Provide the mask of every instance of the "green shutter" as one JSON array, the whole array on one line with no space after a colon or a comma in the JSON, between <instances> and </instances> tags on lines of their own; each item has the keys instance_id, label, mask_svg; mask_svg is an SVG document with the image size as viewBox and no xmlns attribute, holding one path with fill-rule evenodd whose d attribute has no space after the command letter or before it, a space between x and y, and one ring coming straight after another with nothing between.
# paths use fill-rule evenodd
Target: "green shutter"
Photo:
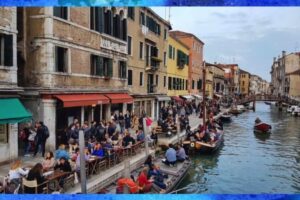
<instances>
[{"instance_id":1,"label":"green shutter","mask_svg":"<svg viewBox=\"0 0 300 200\"><path fill-rule=\"evenodd\" d=\"M189 57L190 56L186 55L186 65L189 65Z\"/></svg>"},{"instance_id":2,"label":"green shutter","mask_svg":"<svg viewBox=\"0 0 300 200\"><path fill-rule=\"evenodd\" d=\"M98 16L98 22L99 20L98 24L99 28L98 28L100 33L103 33L104 31L104 9L105 8L101 7L96 8L98 9L98 14L97 18Z\"/></svg>"},{"instance_id":3,"label":"green shutter","mask_svg":"<svg viewBox=\"0 0 300 200\"><path fill-rule=\"evenodd\" d=\"M97 56L96 59L96 74L100 76L104 76L104 58L102 57Z\"/></svg>"},{"instance_id":4,"label":"green shutter","mask_svg":"<svg viewBox=\"0 0 300 200\"><path fill-rule=\"evenodd\" d=\"M177 52L177 66L180 66L181 53L178 49Z\"/></svg>"},{"instance_id":5,"label":"green shutter","mask_svg":"<svg viewBox=\"0 0 300 200\"><path fill-rule=\"evenodd\" d=\"M108 59L108 75L109 77L113 77L113 61L112 63L113 60L112 59Z\"/></svg>"},{"instance_id":6,"label":"green shutter","mask_svg":"<svg viewBox=\"0 0 300 200\"><path fill-rule=\"evenodd\" d=\"M172 59L172 47L173 46L169 45L169 58Z\"/></svg>"}]
</instances>

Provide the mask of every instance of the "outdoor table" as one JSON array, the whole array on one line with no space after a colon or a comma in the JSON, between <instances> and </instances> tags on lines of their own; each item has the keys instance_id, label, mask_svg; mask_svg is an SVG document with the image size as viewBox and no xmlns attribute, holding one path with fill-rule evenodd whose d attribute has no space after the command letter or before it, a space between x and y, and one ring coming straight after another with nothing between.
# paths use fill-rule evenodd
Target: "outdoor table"
<instances>
[{"instance_id":1,"label":"outdoor table","mask_svg":"<svg viewBox=\"0 0 300 200\"><path fill-rule=\"evenodd\" d=\"M56 170L57 171L53 171L53 173L45 177L47 179L48 183L48 188L51 183L53 183L54 187L53 185L53 189L54 191L58 190L59 182L60 180L68 175L72 174L69 172L60 171Z\"/></svg>"},{"instance_id":2,"label":"outdoor table","mask_svg":"<svg viewBox=\"0 0 300 200\"><path fill-rule=\"evenodd\" d=\"M90 174L96 174L97 172L97 165L100 161L104 159L104 157L95 156L91 156L90 159L87 160L88 165Z\"/></svg>"}]
</instances>

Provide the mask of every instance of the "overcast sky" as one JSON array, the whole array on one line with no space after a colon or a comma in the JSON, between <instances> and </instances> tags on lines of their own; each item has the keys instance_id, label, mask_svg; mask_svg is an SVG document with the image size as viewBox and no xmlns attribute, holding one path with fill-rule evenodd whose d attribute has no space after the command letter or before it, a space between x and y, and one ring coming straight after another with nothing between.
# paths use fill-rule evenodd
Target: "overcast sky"
<instances>
[{"instance_id":1,"label":"overcast sky","mask_svg":"<svg viewBox=\"0 0 300 200\"><path fill-rule=\"evenodd\" d=\"M180 30L192 33L201 39L205 43L204 50L205 59L207 62L238 63L241 68L251 73L256 74L269 81L270 81L270 71L273 58L281 54L282 50L289 52L300 51L300 8L292 7L199 7L171 7L170 12L170 17L173 30ZM169 8L165 7L153 7L152 9L158 13L161 17L169 19Z\"/></svg>"}]
</instances>

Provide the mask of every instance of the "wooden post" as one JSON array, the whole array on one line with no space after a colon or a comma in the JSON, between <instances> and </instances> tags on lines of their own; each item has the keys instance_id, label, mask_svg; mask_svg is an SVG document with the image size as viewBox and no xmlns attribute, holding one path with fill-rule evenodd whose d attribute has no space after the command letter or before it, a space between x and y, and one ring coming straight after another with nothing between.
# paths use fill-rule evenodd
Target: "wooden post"
<instances>
[{"instance_id":1,"label":"wooden post","mask_svg":"<svg viewBox=\"0 0 300 200\"><path fill-rule=\"evenodd\" d=\"M147 139L148 135L148 128L146 123L146 119L144 116L143 120L143 124L145 137L145 143L146 157L148 157L149 153L148 138Z\"/></svg>"},{"instance_id":2,"label":"wooden post","mask_svg":"<svg viewBox=\"0 0 300 200\"><path fill-rule=\"evenodd\" d=\"M128 159L126 159L124 163L124 177L126 178L130 178L130 160ZM129 194L129 189L127 185L124 185L123 190L124 194Z\"/></svg>"},{"instance_id":3,"label":"wooden post","mask_svg":"<svg viewBox=\"0 0 300 200\"><path fill-rule=\"evenodd\" d=\"M80 172L81 188L81 192L82 194L86 194L87 192L86 175L86 165L84 152L85 148L84 134L83 130L80 130L79 133L79 140L80 156Z\"/></svg>"},{"instance_id":4,"label":"wooden post","mask_svg":"<svg viewBox=\"0 0 300 200\"><path fill-rule=\"evenodd\" d=\"M204 131L206 128L206 96L205 98L206 94L206 64L204 60L203 65L203 121Z\"/></svg>"}]
</instances>

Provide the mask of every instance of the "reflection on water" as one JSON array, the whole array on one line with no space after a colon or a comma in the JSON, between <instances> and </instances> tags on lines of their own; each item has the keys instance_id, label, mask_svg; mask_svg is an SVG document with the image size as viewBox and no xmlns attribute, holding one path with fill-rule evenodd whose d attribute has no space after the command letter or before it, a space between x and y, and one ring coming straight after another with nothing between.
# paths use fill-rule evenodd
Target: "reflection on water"
<instances>
[{"instance_id":1,"label":"reflection on water","mask_svg":"<svg viewBox=\"0 0 300 200\"><path fill-rule=\"evenodd\" d=\"M183 193L246 193L300 193L300 118L293 117L284 112L279 112L275 106L270 106L263 103L257 103L256 112L248 111L242 114L237 117L233 117L232 123L225 125L224 147L216 154L212 155L203 155L191 156L194 164L190 169L187 175L178 188L188 186L188 189L183 191ZM272 125L272 133L267 136L263 136L253 133L254 119L259 116L261 120Z\"/></svg>"}]
</instances>

